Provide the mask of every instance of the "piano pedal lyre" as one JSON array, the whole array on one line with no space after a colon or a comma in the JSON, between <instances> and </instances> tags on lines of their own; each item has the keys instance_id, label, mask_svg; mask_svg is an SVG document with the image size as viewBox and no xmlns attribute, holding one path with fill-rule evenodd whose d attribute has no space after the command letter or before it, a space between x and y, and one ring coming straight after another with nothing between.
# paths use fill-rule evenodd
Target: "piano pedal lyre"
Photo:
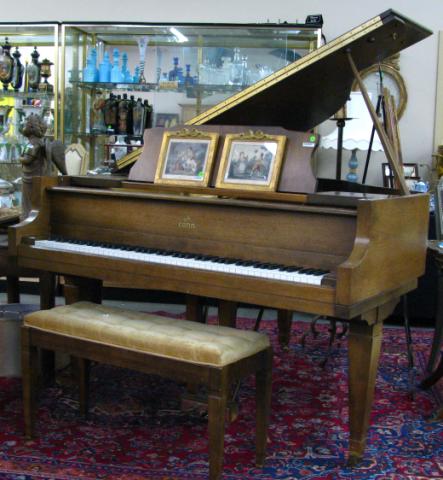
<instances>
[{"instance_id":1,"label":"piano pedal lyre","mask_svg":"<svg viewBox=\"0 0 443 480\"><path fill-rule=\"evenodd\" d=\"M301 345L304 350L306 343L306 339L310 334L315 340L320 333L316 328L317 325L320 320L325 320L329 322L329 329L328 327L329 337L327 351L324 357L320 364L323 369L326 365L332 352L333 346L336 339L340 340L346 335L348 328L347 324L343 323L339 320L335 318L318 315L313 318L310 324L310 327L308 331L304 333L301 339ZM338 333L337 326L337 322L342 323L342 330Z\"/></svg>"}]
</instances>

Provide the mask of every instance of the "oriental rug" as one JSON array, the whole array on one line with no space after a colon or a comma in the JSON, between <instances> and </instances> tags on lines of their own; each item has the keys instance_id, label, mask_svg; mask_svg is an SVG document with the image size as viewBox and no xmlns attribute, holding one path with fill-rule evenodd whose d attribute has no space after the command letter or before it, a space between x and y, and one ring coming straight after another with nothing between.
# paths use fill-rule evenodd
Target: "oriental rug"
<instances>
[{"instance_id":1,"label":"oriental rug","mask_svg":"<svg viewBox=\"0 0 443 480\"><path fill-rule=\"evenodd\" d=\"M361 465L352 469L346 466L346 453L348 444L347 349L346 339L336 344L325 367L320 366L327 346L327 327L322 325L317 339L308 338L304 350L299 340L308 327L306 322L293 322L291 343L288 352L278 348L276 321L263 321L260 329L270 336L275 347L272 410L266 466L262 469L254 468L254 381L252 377L241 384L238 397L240 408L238 418L226 426L224 479L278 479L335 480L348 479L407 480L443 479L443 422L432 420L432 414L443 401L443 380L428 391L416 391L413 399L408 391L408 375L404 330L399 327L385 327L383 345L366 455ZM202 411L186 412L180 411L180 398L185 386L160 378L102 365L94 365L91 377L91 410L87 420L78 414L78 391L68 371L59 373L56 385L41 392L36 429L39 437L27 442L22 435L23 427L20 379L0 379L0 478L19 480L38 479L203 480L208 478L207 421ZM418 383L423 374L432 337L432 330L413 329L413 338ZM241 319L241 328L252 328L253 320Z\"/></svg>"}]
</instances>

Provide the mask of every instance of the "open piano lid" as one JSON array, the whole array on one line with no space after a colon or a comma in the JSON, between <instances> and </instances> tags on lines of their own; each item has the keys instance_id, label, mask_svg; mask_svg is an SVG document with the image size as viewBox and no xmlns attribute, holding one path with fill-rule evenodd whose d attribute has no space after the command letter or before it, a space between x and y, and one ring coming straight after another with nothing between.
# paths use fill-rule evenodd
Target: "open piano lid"
<instances>
[{"instance_id":1,"label":"open piano lid","mask_svg":"<svg viewBox=\"0 0 443 480\"><path fill-rule=\"evenodd\" d=\"M350 51L358 70L367 68L429 36L432 32L392 10L388 10L309 54L188 121L188 125L216 124L223 125L248 125L261 126L272 125L300 131L307 131L330 117L344 105L348 99L354 79L346 52Z\"/></svg>"}]
</instances>

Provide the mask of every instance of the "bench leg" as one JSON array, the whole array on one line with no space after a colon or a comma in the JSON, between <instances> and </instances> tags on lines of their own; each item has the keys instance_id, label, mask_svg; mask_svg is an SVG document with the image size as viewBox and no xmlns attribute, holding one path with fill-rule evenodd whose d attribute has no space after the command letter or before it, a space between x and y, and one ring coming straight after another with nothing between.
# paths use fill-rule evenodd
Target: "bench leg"
<instances>
[{"instance_id":1,"label":"bench leg","mask_svg":"<svg viewBox=\"0 0 443 480\"><path fill-rule=\"evenodd\" d=\"M209 480L217 480L221 478L223 464L224 444L225 420L225 414L227 405L228 389L226 384L219 389L210 391L208 397L208 419L209 441Z\"/></svg>"},{"instance_id":2,"label":"bench leg","mask_svg":"<svg viewBox=\"0 0 443 480\"><path fill-rule=\"evenodd\" d=\"M36 404L37 384L38 348L32 345L29 332L27 329L22 329L22 348L21 352L22 370L22 383L23 397L24 413L25 435L29 439L33 437Z\"/></svg>"},{"instance_id":3,"label":"bench leg","mask_svg":"<svg viewBox=\"0 0 443 480\"><path fill-rule=\"evenodd\" d=\"M267 440L267 434L269 422L271 401L272 379L272 349L270 348L265 351L262 368L256 372L256 467L263 467L265 460L265 456Z\"/></svg>"}]
</instances>

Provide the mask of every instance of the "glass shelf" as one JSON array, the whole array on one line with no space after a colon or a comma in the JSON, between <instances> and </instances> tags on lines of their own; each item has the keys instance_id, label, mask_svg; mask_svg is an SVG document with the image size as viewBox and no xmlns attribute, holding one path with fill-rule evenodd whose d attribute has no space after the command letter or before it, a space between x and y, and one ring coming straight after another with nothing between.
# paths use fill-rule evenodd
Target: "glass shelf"
<instances>
[{"instance_id":1,"label":"glass shelf","mask_svg":"<svg viewBox=\"0 0 443 480\"><path fill-rule=\"evenodd\" d=\"M100 82L92 82L74 81L69 82L73 85L77 85L80 89L95 91L106 91L119 90L132 91L147 92L154 91L158 89L158 85L150 83L122 83Z\"/></svg>"},{"instance_id":2,"label":"glass shelf","mask_svg":"<svg viewBox=\"0 0 443 480\"><path fill-rule=\"evenodd\" d=\"M0 97L11 97L21 99L27 99L32 98L46 100L46 99L51 100L55 97L53 93L43 92L26 92L9 90L5 91L4 90L0 92Z\"/></svg>"},{"instance_id":3,"label":"glass shelf","mask_svg":"<svg viewBox=\"0 0 443 480\"><path fill-rule=\"evenodd\" d=\"M102 91L111 91L116 90L140 92L175 92L192 94L196 95L199 93L236 93L247 87L249 85L236 85L214 84L201 84L197 83L192 85L180 84L176 82L152 83L125 83L95 82L71 81L72 85L76 85L81 89L99 92Z\"/></svg>"},{"instance_id":4,"label":"glass shelf","mask_svg":"<svg viewBox=\"0 0 443 480\"><path fill-rule=\"evenodd\" d=\"M144 137L140 135L124 134L126 133L107 132L101 133L103 132L84 132L86 131L80 132L66 131L67 136L68 135L76 135L80 137L102 137L121 136L128 137L135 140L141 139Z\"/></svg>"}]
</instances>

